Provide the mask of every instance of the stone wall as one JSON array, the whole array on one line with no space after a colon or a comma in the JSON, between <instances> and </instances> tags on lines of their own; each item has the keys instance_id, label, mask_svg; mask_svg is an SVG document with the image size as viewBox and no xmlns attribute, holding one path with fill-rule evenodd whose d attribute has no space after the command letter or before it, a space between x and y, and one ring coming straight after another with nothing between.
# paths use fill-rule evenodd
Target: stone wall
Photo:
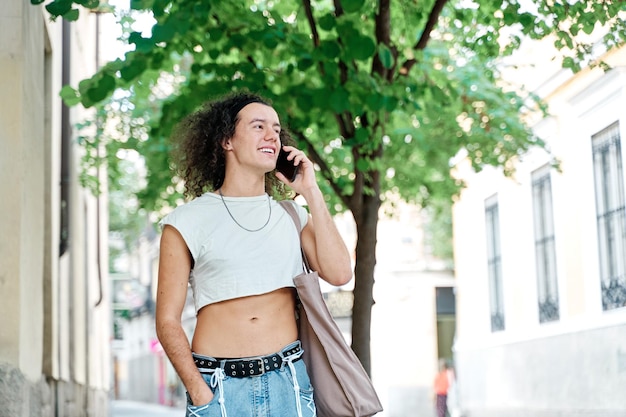
<instances>
[{"instance_id":1,"label":"stone wall","mask_svg":"<svg viewBox=\"0 0 626 417\"><path fill-rule=\"evenodd\" d=\"M0 366L0 417L109 417L109 406L108 393L100 390L87 390L84 386L71 383L47 379L43 375L39 381L31 382L24 377L21 372L7 364L3 362Z\"/></svg>"}]
</instances>

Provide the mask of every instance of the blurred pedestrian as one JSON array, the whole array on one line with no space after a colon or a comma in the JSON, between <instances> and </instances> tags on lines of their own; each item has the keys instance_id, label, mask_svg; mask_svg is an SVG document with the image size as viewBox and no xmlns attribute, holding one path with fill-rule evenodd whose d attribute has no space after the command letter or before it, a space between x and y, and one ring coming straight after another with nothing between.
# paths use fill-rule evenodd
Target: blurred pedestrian
<instances>
[{"instance_id":1,"label":"blurred pedestrian","mask_svg":"<svg viewBox=\"0 0 626 417\"><path fill-rule=\"evenodd\" d=\"M440 359L438 365L438 372L435 378L434 382L435 402L437 417L446 417L448 413L447 404L447 397L451 382L450 378L449 365L445 359Z\"/></svg>"}]
</instances>

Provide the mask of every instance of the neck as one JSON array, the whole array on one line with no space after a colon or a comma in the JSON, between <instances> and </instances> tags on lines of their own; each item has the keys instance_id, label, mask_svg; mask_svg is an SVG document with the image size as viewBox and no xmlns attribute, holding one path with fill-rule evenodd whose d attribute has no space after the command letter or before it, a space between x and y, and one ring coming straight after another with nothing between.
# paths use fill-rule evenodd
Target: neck
<instances>
[{"instance_id":1,"label":"neck","mask_svg":"<svg viewBox=\"0 0 626 417\"><path fill-rule=\"evenodd\" d=\"M265 193L265 183L264 178L254 181L249 178L247 179L233 180L225 179L220 189L222 194L225 196L236 197L248 197L261 195Z\"/></svg>"}]
</instances>

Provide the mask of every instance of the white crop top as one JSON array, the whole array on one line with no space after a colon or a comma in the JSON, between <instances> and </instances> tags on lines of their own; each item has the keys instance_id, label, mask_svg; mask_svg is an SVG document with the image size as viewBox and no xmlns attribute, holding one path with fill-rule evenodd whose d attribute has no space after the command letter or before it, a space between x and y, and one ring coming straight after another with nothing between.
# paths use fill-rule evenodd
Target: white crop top
<instances>
[{"instance_id":1,"label":"white crop top","mask_svg":"<svg viewBox=\"0 0 626 417\"><path fill-rule=\"evenodd\" d=\"M209 192L175 209L160 222L161 227L171 225L179 231L185 241L194 261L189 280L193 293L196 312L206 305L235 298L267 293L280 288L294 286L293 277L303 272L299 236L292 218L274 199L270 197L271 216L267 225L258 231L252 232L244 230L231 218L219 195ZM253 230L262 226L269 216L268 196L264 195L252 197L223 197L233 217L244 227ZM308 221L308 212L293 201L296 208L303 228Z\"/></svg>"}]
</instances>

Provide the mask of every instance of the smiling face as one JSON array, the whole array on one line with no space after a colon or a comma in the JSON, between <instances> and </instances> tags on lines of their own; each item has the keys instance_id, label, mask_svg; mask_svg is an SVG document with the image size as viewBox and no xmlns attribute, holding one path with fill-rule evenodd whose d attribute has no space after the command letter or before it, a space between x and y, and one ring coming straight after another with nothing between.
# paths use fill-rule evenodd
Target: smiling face
<instances>
[{"instance_id":1,"label":"smiling face","mask_svg":"<svg viewBox=\"0 0 626 417\"><path fill-rule=\"evenodd\" d=\"M247 105L238 112L234 136L225 142L224 147L226 151L227 167L233 168L232 164L241 169L263 175L275 168L280 144L279 136L281 128L277 113L273 108L264 104L255 102Z\"/></svg>"}]
</instances>

